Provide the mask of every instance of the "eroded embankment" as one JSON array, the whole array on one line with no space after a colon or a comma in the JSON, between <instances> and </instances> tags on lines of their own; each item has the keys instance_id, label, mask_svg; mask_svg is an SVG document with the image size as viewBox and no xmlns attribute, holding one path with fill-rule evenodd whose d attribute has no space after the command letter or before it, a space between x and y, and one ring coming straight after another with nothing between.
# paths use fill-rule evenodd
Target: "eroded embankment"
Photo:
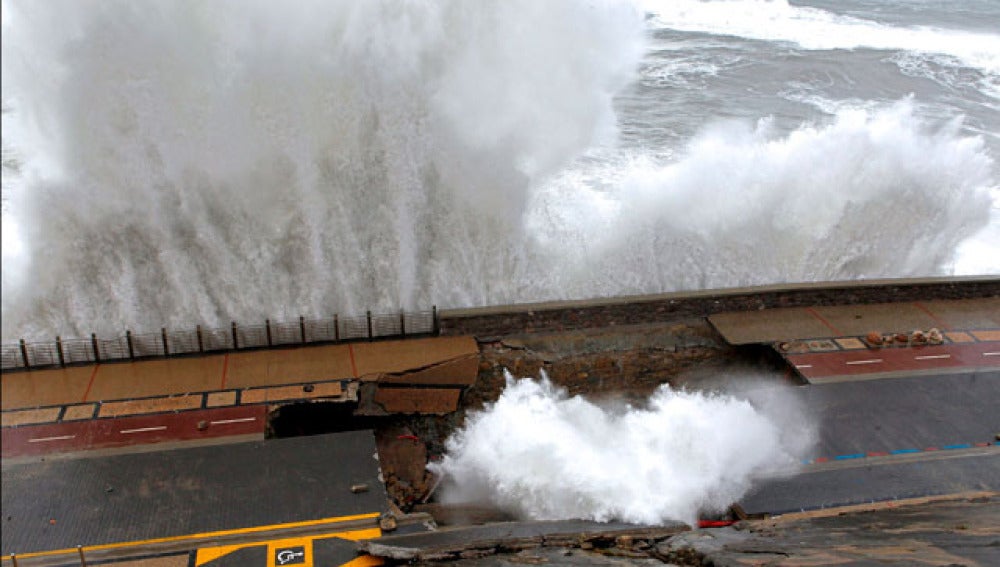
<instances>
[{"instance_id":1,"label":"eroded embankment","mask_svg":"<svg viewBox=\"0 0 1000 567\"><path fill-rule=\"evenodd\" d=\"M557 332L537 332L489 338L480 341L480 365L476 382L464 392L459 410L449 415L400 417L378 430L382 466L390 495L401 509L409 511L428 501L436 479L423 466L444 454L444 440L464 423L469 412L476 411L498 399L506 383L505 371L517 377L538 377L544 372L552 383L573 395L584 395L590 399L642 405L657 388L664 384L677 388L711 389L721 385L727 377L737 374L751 374L776 380L792 380L782 372L772 352L761 347L730 347L704 319L694 318L682 321Z\"/></svg>"}]
</instances>

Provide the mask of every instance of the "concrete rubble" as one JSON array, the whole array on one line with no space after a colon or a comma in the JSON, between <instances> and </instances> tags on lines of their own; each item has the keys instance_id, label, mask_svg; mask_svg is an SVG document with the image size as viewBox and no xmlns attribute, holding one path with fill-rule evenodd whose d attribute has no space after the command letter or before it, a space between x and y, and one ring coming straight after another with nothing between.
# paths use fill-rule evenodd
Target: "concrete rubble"
<instances>
[{"instance_id":1,"label":"concrete rubble","mask_svg":"<svg viewBox=\"0 0 1000 567\"><path fill-rule=\"evenodd\" d=\"M391 563L445 563L457 567L491 567L527 565L648 566L656 565L729 566L763 565L1000 565L1000 494L982 494L950 499L921 499L910 502L874 504L864 508L819 511L769 519L738 522L730 527L690 530L684 523L652 528L601 528L597 525L552 523L548 534L544 523L525 523L513 534L505 523L378 540L361 544L361 551L387 559Z\"/></svg>"}]
</instances>

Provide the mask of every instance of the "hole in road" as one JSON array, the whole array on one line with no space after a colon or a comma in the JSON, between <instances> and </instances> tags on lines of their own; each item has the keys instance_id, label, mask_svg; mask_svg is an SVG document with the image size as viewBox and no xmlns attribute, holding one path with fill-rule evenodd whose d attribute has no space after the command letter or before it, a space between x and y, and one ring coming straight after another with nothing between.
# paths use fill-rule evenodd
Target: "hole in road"
<instances>
[{"instance_id":1,"label":"hole in road","mask_svg":"<svg viewBox=\"0 0 1000 567\"><path fill-rule=\"evenodd\" d=\"M271 412L268 417L267 438L284 438L369 429L373 429L383 422L385 418L354 416L358 403L336 402L304 402L285 405Z\"/></svg>"}]
</instances>

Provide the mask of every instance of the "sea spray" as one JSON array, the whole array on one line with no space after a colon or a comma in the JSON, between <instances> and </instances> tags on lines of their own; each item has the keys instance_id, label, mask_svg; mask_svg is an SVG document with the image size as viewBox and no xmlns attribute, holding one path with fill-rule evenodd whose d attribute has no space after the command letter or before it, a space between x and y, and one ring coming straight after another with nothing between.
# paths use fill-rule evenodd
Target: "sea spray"
<instances>
[{"instance_id":1,"label":"sea spray","mask_svg":"<svg viewBox=\"0 0 1000 567\"><path fill-rule=\"evenodd\" d=\"M972 43L954 43L949 32L908 28L870 62L863 47L886 30L778 2L728 3L732 9L776 16L778 26L744 26L728 7L699 2L649 5L656 18L647 19L626 1L405 2L134 1L3 1L3 158L17 157L17 173L5 168L3 178L3 341L99 336L187 328L407 309L488 305L791 282L950 274L960 242L979 234L986 272L996 272L997 194L995 97L970 91L995 85L996 39L968 36ZM803 18L816 25L806 36L846 42L810 48L796 33ZM899 75L894 62L916 57L926 64ZM911 81L926 66L944 84ZM737 40L740 31L765 34L750 42ZM910 51L916 45L944 52Z\"/></svg>"},{"instance_id":2,"label":"sea spray","mask_svg":"<svg viewBox=\"0 0 1000 567\"><path fill-rule=\"evenodd\" d=\"M781 423L780 413L789 408L790 398L776 404L751 403L747 398L675 390L663 384L643 407L608 408L578 396L571 397L546 379L514 379L508 372L506 388L496 402L468 416L465 426L446 441L446 456L429 468L443 478L440 500L447 502L486 502L523 518L540 520L581 519L656 524L673 519L693 523L700 512L720 511L743 496L757 479L794 472L798 462L813 440L812 429L806 424ZM784 416L802 415L793 408ZM767 398L759 392L750 398Z\"/></svg>"},{"instance_id":3,"label":"sea spray","mask_svg":"<svg viewBox=\"0 0 1000 567\"><path fill-rule=\"evenodd\" d=\"M956 246L989 223L994 163L981 137L963 136L960 119L936 125L920 116L917 103L909 97L876 109L845 108L824 124L804 124L787 135L776 129L772 121L716 121L706 126L667 163L637 154L596 162L568 172L539 189L528 222L545 248L560 251L558 268L545 276L569 296L640 294L671 289L700 289L786 282L884 278L936 274L953 259Z\"/></svg>"},{"instance_id":4,"label":"sea spray","mask_svg":"<svg viewBox=\"0 0 1000 567\"><path fill-rule=\"evenodd\" d=\"M3 332L5 339L100 334L246 322L439 305L478 305L514 299L510 279L527 280L537 268L520 232L528 189L596 142L616 137L612 96L630 80L643 48L643 15L626 1L392 2L148 1L52 2L4 2L3 81L3 140L20 157L24 183L3 192L23 246L18 258L4 257Z\"/></svg>"}]
</instances>

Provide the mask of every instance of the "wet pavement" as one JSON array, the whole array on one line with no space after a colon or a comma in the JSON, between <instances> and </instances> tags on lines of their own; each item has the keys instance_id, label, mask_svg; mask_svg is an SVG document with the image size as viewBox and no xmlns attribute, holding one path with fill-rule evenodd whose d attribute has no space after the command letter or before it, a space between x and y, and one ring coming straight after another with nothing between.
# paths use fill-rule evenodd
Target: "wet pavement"
<instances>
[{"instance_id":1,"label":"wet pavement","mask_svg":"<svg viewBox=\"0 0 1000 567\"><path fill-rule=\"evenodd\" d=\"M379 515L387 510L387 497L380 481L372 431L358 431L325 435L102 457L48 460L4 467L2 473L2 555L29 553L167 538L183 538L191 535L365 514Z\"/></svg>"}]
</instances>

